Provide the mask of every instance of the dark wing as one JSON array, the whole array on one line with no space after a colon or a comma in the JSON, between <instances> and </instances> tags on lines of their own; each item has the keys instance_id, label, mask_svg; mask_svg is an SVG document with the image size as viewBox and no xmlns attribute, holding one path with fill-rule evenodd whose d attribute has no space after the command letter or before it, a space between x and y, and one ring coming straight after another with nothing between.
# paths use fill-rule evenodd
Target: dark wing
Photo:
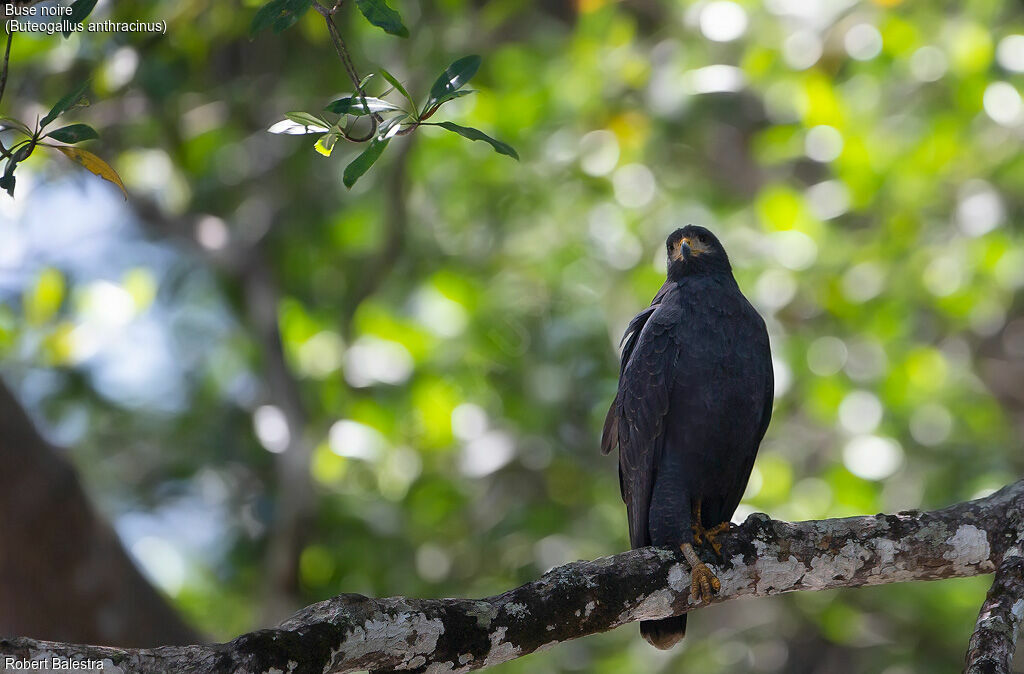
<instances>
[{"instance_id":1,"label":"dark wing","mask_svg":"<svg viewBox=\"0 0 1024 674\"><path fill-rule=\"evenodd\" d=\"M773 409L774 391L774 377L768 333L763 321L759 318L749 324L755 327L750 335L741 335L741 338L748 341L752 349L753 361L751 369L754 370L754 388L760 391L762 398L761 412L755 436L748 455L745 459L736 481L726 498L725 508L724 512L730 517L740 503L756 458L757 451L770 423ZM756 315L756 311L748 302L749 311Z\"/></svg>"},{"instance_id":2,"label":"dark wing","mask_svg":"<svg viewBox=\"0 0 1024 674\"><path fill-rule=\"evenodd\" d=\"M624 344L621 358L620 371L620 378L636 345L640 334L647 321L656 309L658 305L651 305L632 319L625 332L620 345ZM611 404L604 423L601 442L601 450L604 455L610 453L618 443L618 421L620 413L618 408L619 396L618 391Z\"/></svg>"},{"instance_id":3,"label":"dark wing","mask_svg":"<svg viewBox=\"0 0 1024 674\"><path fill-rule=\"evenodd\" d=\"M680 336L681 309L679 303L669 299L654 309L637 337L621 375L617 397L619 410L617 424L619 452L620 485L628 514L631 545L635 548L649 544L648 521L651 495L664 440L665 419L668 414L675 369L681 351Z\"/></svg>"},{"instance_id":4,"label":"dark wing","mask_svg":"<svg viewBox=\"0 0 1024 674\"><path fill-rule=\"evenodd\" d=\"M620 342L622 349L620 365L620 378L628 362L643 328L662 300L665 295L674 284L666 281L654 298L650 306L642 311L633 318L627 327ZM617 393L610 406L603 427L601 443L602 454L609 454L618 443L618 426L619 412L618 407L619 397Z\"/></svg>"}]
</instances>

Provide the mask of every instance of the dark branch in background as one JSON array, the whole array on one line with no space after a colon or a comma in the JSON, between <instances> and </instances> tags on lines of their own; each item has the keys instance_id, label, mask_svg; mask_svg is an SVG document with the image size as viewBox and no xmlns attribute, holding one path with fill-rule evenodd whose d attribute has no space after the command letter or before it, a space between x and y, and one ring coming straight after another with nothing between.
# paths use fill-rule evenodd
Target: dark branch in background
<instances>
[{"instance_id":1,"label":"dark branch in background","mask_svg":"<svg viewBox=\"0 0 1024 674\"><path fill-rule=\"evenodd\" d=\"M242 289L249 331L258 348L263 367L266 402L279 408L285 416L290 434L288 448L275 456L277 505L268 535L266 558L266 577L263 614L266 623L273 622L295 610L298 593L298 561L305 542L303 533L314 514L314 490L310 470L312 450L308 437L308 417L299 386L284 354L278 322L279 284L258 243L240 243L207 256L216 266L234 279ZM399 258L408 227L407 192L407 166L413 143L404 144L395 157L387 183L386 233L381 248L365 262L351 296L347 297L338 329L346 340L351 340L353 317L360 304L374 294L389 276ZM155 203L133 198L132 203L139 218L150 230L160 235L193 240L194 222L168 217Z\"/></svg>"},{"instance_id":2,"label":"dark branch in background","mask_svg":"<svg viewBox=\"0 0 1024 674\"><path fill-rule=\"evenodd\" d=\"M248 332L257 348L263 367L264 402L278 408L285 417L290 438L285 449L276 455L276 505L267 540L263 617L269 621L277 620L295 610L298 591L298 562L304 542L303 532L314 512L313 489L310 474L312 449L307 436L308 417L298 383L285 357L278 321L279 292L277 280L257 241L253 243L239 243L224 250L208 254L206 258L236 282L241 289ZM149 230L160 236L184 239L194 244L194 223L189 219L169 217L156 203L138 198L131 200L135 213Z\"/></svg>"},{"instance_id":3,"label":"dark branch in background","mask_svg":"<svg viewBox=\"0 0 1024 674\"><path fill-rule=\"evenodd\" d=\"M284 412L291 434L288 449L278 455L278 506L268 545L267 558L269 589L264 614L273 621L294 610L295 605L289 604L298 594L298 563L305 541L303 533L314 514L314 486L311 480L312 448L306 436L308 421L298 385L285 359L277 319L278 298L275 280L267 263L254 251L253 260L243 283L250 319L260 341L271 396ZM407 229L406 178L408 158L413 145L406 143L395 158L386 188L388 205L385 218L387 234L380 250L366 266L355 292L343 310L341 332L346 340L352 340L352 318L360 304L374 294L388 277L398 260Z\"/></svg>"},{"instance_id":4,"label":"dark branch in background","mask_svg":"<svg viewBox=\"0 0 1024 674\"><path fill-rule=\"evenodd\" d=\"M9 68L9 62L10 54L13 38L13 31L8 31L7 36L5 51L2 64L0 67L0 102L2 102L7 83ZM11 153L0 140L0 158L5 159L10 157Z\"/></svg>"},{"instance_id":5,"label":"dark branch in background","mask_svg":"<svg viewBox=\"0 0 1024 674\"><path fill-rule=\"evenodd\" d=\"M347 340L351 341L353 328L352 321L357 310L364 301L373 296L390 275L401 259L409 227L409 217L407 201L407 179L409 158L415 141L411 139L403 144L394 159L387 182L384 187L386 191L384 222L385 234L379 249L363 263L354 288L345 301L340 322L342 336Z\"/></svg>"},{"instance_id":6,"label":"dark branch in background","mask_svg":"<svg viewBox=\"0 0 1024 674\"><path fill-rule=\"evenodd\" d=\"M273 521L270 527L267 551L267 590L264 615L276 620L295 609L293 602L298 593L298 560L305 542L304 534L314 513L313 487L310 472L312 448L307 437L308 418L298 385L285 356L278 320L279 294L276 279L257 244L246 252L247 263L240 279L250 326L263 362L267 400L280 409L286 420L289 436L286 448L276 455L277 494Z\"/></svg>"},{"instance_id":7,"label":"dark branch in background","mask_svg":"<svg viewBox=\"0 0 1024 674\"><path fill-rule=\"evenodd\" d=\"M104 671L172 674L198 671L227 673L395 671L464 672L487 667L638 620L656 619L700 608L690 598L690 571L678 550L643 548L592 561L575 562L554 569L538 580L487 599L376 599L346 594L307 607L276 628L249 633L223 645L130 650L40 642L24 638L0 640L0 654L20 658L110 659ZM1020 549L1007 543L1024 539L1020 526L1024 503L1024 480L985 498L926 513L916 512L792 523L774 521L759 513L722 538L724 562L705 558L723 584L712 603L787 593L980 575L1011 565L1019 570ZM1004 600L1010 603L1009 616L1021 614L1013 606L1024 606L1018 574L1013 580L998 580L986 604L1005 617ZM999 642L1002 649L975 672L1007 673L1013 632ZM975 636L972 651L994 641Z\"/></svg>"},{"instance_id":8,"label":"dark branch in background","mask_svg":"<svg viewBox=\"0 0 1024 674\"><path fill-rule=\"evenodd\" d=\"M3 59L2 68L0 71L0 102L2 102L3 97L6 87L8 76L10 55L13 38L13 31L8 31L5 50Z\"/></svg>"},{"instance_id":9,"label":"dark branch in background","mask_svg":"<svg viewBox=\"0 0 1024 674\"><path fill-rule=\"evenodd\" d=\"M260 242L244 243L239 241L224 250L209 252L194 244L194 219L170 217L155 202L134 197L130 202L141 223L155 235L188 241L200 252L206 253L205 258L240 286L248 334L257 348L262 365L264 402L278 408L285 417L289 433L289 441L284 451L275 455L276 505L267 535L266 566L262 617L268 621L275 621L295 610L298 591L298 561L304 541L302 535L306 524L313 515L313 492L310 474L311 447L307 437L308 417L298 384L285 356L278 321L279 290L276 278L260 247Z\"/></svg>"}]
</instances>

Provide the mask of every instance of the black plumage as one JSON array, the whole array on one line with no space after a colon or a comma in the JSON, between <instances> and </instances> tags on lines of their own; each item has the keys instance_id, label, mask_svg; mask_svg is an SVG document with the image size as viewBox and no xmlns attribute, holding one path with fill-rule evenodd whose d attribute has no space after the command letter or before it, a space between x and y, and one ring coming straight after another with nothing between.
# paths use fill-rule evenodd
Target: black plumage
<instances>
[{"instance_id":1,"label":"black plumage","mask_svg":"<svg viewBox=\"0 0 1024 674\"><path fill-rule=\"evenodd\" d=\"M742 294L734 278L726 251L708 229L691 225L675 231L668 239L668 278L649 306L631 321L624 336L618 391L606 418L601 449L606 454L618 444L620 489L627 508L631 546L635 548L649 545L681 547L694 570L693 594L707 600L719 582L693 552L692 545L706 540L714 545L712 534L731 518L745 489L759 445L770 421L773 399L773 373L768 335L763 319ZM686 615L641 623L641 634L656 647L669 648L685 635Z\"/></svg>"}]
</instances>

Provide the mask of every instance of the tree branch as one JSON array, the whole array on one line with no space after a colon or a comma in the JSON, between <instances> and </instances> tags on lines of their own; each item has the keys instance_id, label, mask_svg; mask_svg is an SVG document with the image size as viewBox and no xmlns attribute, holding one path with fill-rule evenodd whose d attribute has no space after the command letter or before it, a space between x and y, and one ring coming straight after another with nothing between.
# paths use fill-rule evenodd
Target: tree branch
<instances>
[{"instance_id":1,"label":"tree branch","mask_svg":"<svg viewBox=\"0 0 1024 674\"><path fill-rule=\"evenodd\" d=\"M271 266L264 256L259 243L247 248L246 262L239 277L252 334L259 348L265 374L265 395L268 402L278 407L284 416L288 427L288 439L285 449L275 455L277 502L267 541L267 551L264 616L277 620L293 611L301 604L295 599L298 594L298 566L300 553L305 544L305 533L315 512L314 492L310 470L312 447L307 436L308 416L298 382L286 359L278 321L279 291Z\"/></svg>"},{"instance_id":2,"label":"tree branch","mask_svg":"<svg viewBox=\"0 0 1024 674\"><path fill-rule=\"evenodd\" d=\"M7 35L6 45L2 62L0 66L0 102L2 100L6 87L8 77L10 53L13 39L13 31L9 31Z\"/></svg>"},{"instance_id":3,"label":"tree branch","mask_svg":"<svg viewBox=\"0 0 1024 674\"><path fill-rule=\"evenodd\" d=\"M43 642L25 638L0 639L0 655L29 659L58 658L104 660L104 671L128 673L229 672L350 672L369 669L432 672L464 672L494 665L586 635L606 631L636 620L660 618L700 608L689 597L689 570L678 550L645 548L591 561L576 562L553 569L538 580L488 599L377 599L348 594L309 606L275 628L246 634L227 644L133 650ZM915 512L793 523L774 521L759 513L722 538L724 563L709 563L723 584L713 603L785 593L970 576L994 572L998 556L1004 564L1020 558L1007 543L1024 538L1019 528L1024 507L1024 480L985 498L926 513Z\"/></svg>"},{"instance_id":4,"label":"tree branch","mask_svg":"<svg viewBox=\"0 0 1024 674\"><path fill-rule=\"evenodd\" d=\"M1016 642L1024 615L1024 536L1019 536L1012 547L1005 552L997 568L992 586L981 609L975 630L970 640L965 669L965 674L1010 674ZM1016 517L1019 528L1022 514L1018 509Z\"/></svg>"},{"instance_id":5,"label":"tree branch","mask_svg":"<svg viewBox=\"0 0 1024 674\"><path fill-rule=\"evenodd\" d=\"M349 141L358 143L367 141L374 137L380 124L383 120L381 116L375 112L371 112L366 100L361 80L345 44L333 20L333 15L341 8L342 2L338 0L330 10L318 2L314 3L314 9L322 15L336 51L356 91L364 110L371 120L371 129L365 137L353 137L343 130L342 135Z\"/></svg>"}]
</instances>

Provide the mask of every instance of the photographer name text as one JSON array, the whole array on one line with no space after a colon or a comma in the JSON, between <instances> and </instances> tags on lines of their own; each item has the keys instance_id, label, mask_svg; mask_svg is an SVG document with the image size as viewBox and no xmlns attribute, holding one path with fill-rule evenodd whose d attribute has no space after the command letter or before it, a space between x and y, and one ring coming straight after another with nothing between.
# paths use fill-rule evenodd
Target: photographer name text
<instances>
[{"instance_id":1,"label":"photographer name text","mask_svg":"<svg viewBox=\"0 0 1024 674\"><path fill-rule=\"evenodd\" d=\"M3 662L6 671L100 671L104 669L104 661L88 659L76 660L54 656L48 659L36 660L21 659L5 655Z\"/></svg>"}]
</instances>

